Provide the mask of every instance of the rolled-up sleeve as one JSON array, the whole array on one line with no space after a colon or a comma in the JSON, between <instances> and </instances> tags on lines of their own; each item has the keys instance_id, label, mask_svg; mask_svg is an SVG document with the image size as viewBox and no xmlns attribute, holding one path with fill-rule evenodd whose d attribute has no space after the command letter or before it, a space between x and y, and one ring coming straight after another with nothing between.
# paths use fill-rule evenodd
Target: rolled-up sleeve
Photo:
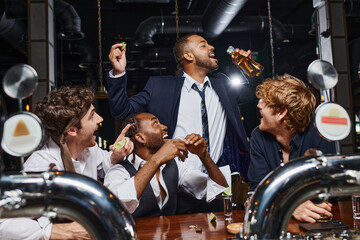
<instances>
[{"instance_id":1,"label":"rolled-up sleeve","mask_svg":"<svg viewBox=\"0 0 360 240\"><path fill-rule=\"evenodd\" d=\"M116 164L111 167L107 173L104 180L104 185L114 194L115 194L128 209L129 212L132 213L135 211L139 204L139 200L137 199L137 195L134 181L134 177L130 177L129 173L126 170L122 165Z\"/></svg>"},{"instance_id":2,"label":"rolled-up sleeve","mask_svg":"<svg viewBox=\"0 0 360 240\"><path fill-rule=\"evenodd\" d=\"M7 240L35 240L42 239L49 240L51 235L52 226L51 222L45 217L42 217L36 220L33 220L29 218L18 218L0 219L0 239Z\"/></svg>"},{"instance_id":3,"label":"rolled-up sleeve","mask_svg":"<svg viewBox=\"0 0 360 240\"><path fill-rule=\"evenodd\" d=\"M220 185L215 182L206 174L194 168L183 162L177 161L179 173L179 187L180 189L198 199L206 199L207 203L215 199L217 195L221 194L226 188ZM229 186L231 186L231 175L230 168L228 165L219 168L223 174Z\"/></svg>"},{"instance_id":4,"label":"rolled-up sleeve","mask_svg":"<svg viewBox=\"0 0 360 240\"><path fill-rule=\"evenodd\" d=\"M104 150L98 147L94 148L93 148L95 153L94 156L97 156L97 160L96 158L97 164L97 173L98 177L104 178L105 176L105 175L113 165L111 162L111 157L112 153L113 152Z\"/></svg>"}]
</instances>

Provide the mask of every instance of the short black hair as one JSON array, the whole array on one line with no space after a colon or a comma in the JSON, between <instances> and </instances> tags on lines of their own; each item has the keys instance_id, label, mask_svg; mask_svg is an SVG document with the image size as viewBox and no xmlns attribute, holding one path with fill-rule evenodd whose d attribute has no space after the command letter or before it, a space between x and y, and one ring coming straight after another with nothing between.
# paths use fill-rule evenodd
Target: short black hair
<instances>
[{"instance_id":1,"label":"short black hair","mask_svg":"<svg viewBox=\"0 0 360 240\"><path fill-rule=\"evenodd\" d=\"M129 124L131 125L126 134L125 133L125 137L127 137L132 141L134 142L134 138L135 134L139 131L140 127L140 121L136 116L140 114L141 113L136 113L131 115L126 119L125 119L121 126L121 131Z\"/></svg>"},{"instance_id":2,"label":"short black hair","mask_svg":"<svg viewBox=\"0 0 360 240\"><path fill-rule=\"evenodd\" d=\"M190 33L183 36L179 39L176 42L173 49L173 53L176 61L181 66L184 59L182 56L183 56L184 49L187 44L189 36L190 37L196 35L200 35L196 33Z\"/></svg>"}]
</instances>

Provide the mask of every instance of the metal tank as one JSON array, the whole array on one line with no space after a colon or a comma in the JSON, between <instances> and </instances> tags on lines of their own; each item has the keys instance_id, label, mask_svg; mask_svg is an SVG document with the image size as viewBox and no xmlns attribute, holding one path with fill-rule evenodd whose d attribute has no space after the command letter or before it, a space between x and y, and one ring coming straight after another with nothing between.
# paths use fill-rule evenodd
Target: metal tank
<instances>
[{"instance_id":1,"label":"metal tank","mask_svg":"<svg viewBox=\"0 0 360 240\"><path fill-rule=\"evenodd\" d=\"M127 210L115 196L106 188L98 182L86 176L68 172L63 172L59 171L38 173L6 174L3 173L2 149L0 147L0 218L28 217L31 218L44 216L50 219L57 217L64 217L79 222L88 232L92 239L100 240L136 239L136 230L134 220ZM22 99L31 95L36 88L37 84L37 75L35 71L31 66L22 64L15 66L8 70L2 81L4 90L9 96L19 100L19 109L22 110ZM12 155L21 157L22 162L27 155L39 146L36 146L28 151L15 154L5 147L3 135L4 125L12 118L7 119L6 112L6 107L0 94L0 133L1 145L3 149ZM39 125L40 137L43 137L42 125L39 119L37 123ZM19 114L25 114L29 117L35 118L34 114L20 112Z\"/></svg>"},{"instance_id":2,"label":"metal tank","mask_svg":"<svg viewBox=\"0 0 360 240\"><path fill-rule=\"evenodd\" d=\"M93 239L136 239L136 230L134 220L118 199L108 190L95 180L85 176L73 173L72 172L49 172L29 174L6 175L2 175L0 179L0 218L27 217L35 217L46 216L50 218L57 217L65 217L78 222L85 228Z\"/></svg>"},{"instance_id":3,"label":"metal tank","mask_svg":"<svg viewBox=\"0 0 360 240\"><path fill-rule=\"evenodd\" d=\"M325 201L330 197L345 196L350 196L355 193L360 193L360 155L339 155L337 156L331 156L307 157L295 159L277 168L266 177L263 180L257 188L250 202L250 205L245 214L244 225L244 236L248 238L256 236L259 239L278 239L283 238L292 213L298 205L307 200L318 199Z\"/></svg>"}]
</instances>

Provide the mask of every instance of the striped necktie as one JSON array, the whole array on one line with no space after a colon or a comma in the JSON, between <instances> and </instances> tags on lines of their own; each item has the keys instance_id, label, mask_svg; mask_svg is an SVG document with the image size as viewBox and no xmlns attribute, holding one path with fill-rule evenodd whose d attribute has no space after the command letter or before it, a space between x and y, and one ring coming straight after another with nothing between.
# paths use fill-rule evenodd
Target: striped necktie
<instances>
[{"instance_id":1,"label":"striped necktie","mask_svg":"<svg viewBox=\"0 0 360 240\"><path fill-rule=\"evenodd\" d=\"M204 86L201 92L200 90L199 90L195 83L192 85L192 89L193 89L199 93L201 98L201 111L202 129L202 136L205 140L207 143L207 150L210 155L209 137L208 120L208 119L206 107L205 102L205 90L208 85L208 82L205 82Z\"/></svg>"}]
</instances>

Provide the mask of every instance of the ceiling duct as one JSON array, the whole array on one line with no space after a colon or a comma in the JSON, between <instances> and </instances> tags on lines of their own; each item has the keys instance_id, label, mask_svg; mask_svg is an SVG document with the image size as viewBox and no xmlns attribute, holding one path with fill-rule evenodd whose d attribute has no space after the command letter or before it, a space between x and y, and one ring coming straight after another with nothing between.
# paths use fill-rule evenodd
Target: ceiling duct
<instances>
[{"instance_id":1,"label":"ceiling duct","mask_svg":"<svg viewBox=\"0 0 360 240\"><path fill-rule=\"evenodd\" d=\"M278 20L272 17L272 28L274 40L276 43L283 42L288 42L292 38L310 38L309 30L311 29L311 25L302 24L302 25L296 24L298 25L284 25ZM233 23L229 26L223 31L224 33L229 32L242 32L259 33L263 33L265 34L269 32L269 16L248 16L242 18L235 23Z\"/></svg>"},{"instance_id":2,"label":"ceiling duct","mask_svg":"<svg viewBox=\"0 0 360 240\"><path fill-rule=\"evenodd\" d=\"M1 5L0 14L2 11L0 22L0 37L10 45L22 53L22 54L27 55L27 25L25 21L21 20L27 17L27 5L25 0L4 0ZM72 40L77 40L83 38L85 35L81 31L81 20L73 6L67 3L62 0L55 0L55 12L59 31L58 36L63 39Z\"/></svg>"},{"instance_id":3,"label":"ceiling duct","mask_svg":"<svg viewBox=\"0 0 360 240\"><path fill-rule=\"evenodd\" d=\"M262 33L267 33L269 30L269 24L268 17L260 16L247 16L249 17L244 17L235 23L237 24L231 24L230 26L223 30L223 32L239 32ZM288 40L287 31L283 24L281 22L274 18L272 18L272 27L274 40L277 42L281 42L286 41Z\"/></svg>"},{"instance_id":4,"label":"ceiling duct","mask_svg":"<svg viewBox=\"0 0 360 240\"><path fill-rule=\"evenodd\" d=\"M247 1L248 0L213 0L208 5L203 15L204 16L183 16L179 17L179 33L188 33L192 32L197 33L204 33L206 37L215 38L223 32ZM160 16L158 17L150 17L141 23L136 31L137 41L136 39L135 45L153 45L152 37L156 34L176 33L175 17L171 16Z\"/></svg>"},{"instance_id":5,"label":"ceiling duct","mask_svg":"<svg viewBox=\"0 0 360 240\"><path fill-rule=\"evenodd\" d=\"M1 17L0 22L0 37L10 45L16 49L20 52L25 55L27 55L27 27L24 21L17 19L8 19L6 16L5 12L4 12Z\"/></svg>"},{"instance_id":6,"label":"ceiling duct","mask_svg":"<svg viewBox=\"0 0 360 240\"><path fill-rule=\"evenodd\" d=\"M152 39L154 35L159 34L169 34L176 33L176 26L175 17L171 16L154 16L148 18L142 22L140 24L135 33L136 39L134 45L138 46L143 45L155 45ZM192 32L197 33L201 33L203 32L201 24L202 16L185 16L183 17L179 17L179 33L188 33Z\"/></svg>"},{"instance_id":7,"label":"ceiling duct","mask_svg":"<svg viewBox=\"0 0 360 240\"><path fill-rule=\"evenodd\" d=\"M69 40L78 40L84 38L85 34L81 32L81 20L79 16L73 6L69 4L62 0L56 0L55 3L55 8L56 20L58 24L58 31L57 36L62 39Z\"/></svg>"},{"instance_id":8,"label":"ceiling duct","mask_svg":"<svg viewBox=\"0 0 360 240\"><path fill-rule=\"evenodd\" d=\"M203 19L202 24L204 31L205 36L211 39L218 37L226 28L237 14L247 1L248 0L212 0L208 5L203 15Z\"/></svg>"},{"instance_id":9,"label":"ceiling duct","mask_svg":"<svg viewBox=\"0 0 360 240\"><path fill-rule=\"evenodd\" d=\"M94 56L93 52L91 51L89 47L86 43L72 42L71 43L70 48L70 52L75 54L79 54L81 57L81 61L79 64L79 68L86 69L84 68L88 68L91 66L98 65L97 60Z\"/></svg>"},{"instance_id":10,"label":"ceiling duct","mask_svg":"<svg viewBox=\"0 0 360 240\"><path fill-rule=\"evenodd\" d=\"M69 41L68 48L63 51L66 54L75 54L80 55L81 59L81 61L79 65L78 66L83 69L90 68L88 67L93 66L97 64L97 59L94 57L93 52L92 52L87 44L81 41Z\"/></svg>"},{"instance_id":11,"label":"ceiling duct","mask_svg":"<svg viewBox=\"0 0 360 240\"><path fill-rule=\"evenodd\" d=\"M5 11L6 13L6 17L9 19L26 19L27 17L27 1L25 0L3 0L4 4Z\"/></svg>"},{"instance_id":12,"label":"ceiling duct","mask_svg":"<svg viewBox=\"0 0 360 240\"><path fill-rule=\"evenodd\" d=\"M175 17L171 16L167 16L163 17L160 16L156 17L149 17L140 24L136 31L135 46L146 45L155 45L152 39L155 34L176 34ZM237 32L268 33L269 29L269 21L267 16L250 16L242 18L224 29L223 33L230 32L232 33ZM308 33L311 27L310 25L288 25L284 26L281 22L274 18L272 18L273 35L275 42L287 42L291 38L304 38L309 37ZM200 16L185 16L179 18L179 33L198 33L205 34L201 25L202 17Z\"/></svg>"},{"instance_id":13,"label":"ceiling duct","mask_svg":"<svg viewBox=\"0 0 360 240\"><path fill-rule=\"evenodd\" d=\"M346 12L346 16L351 17L359 17L360 15L360 0L346 0L344 1Z\"/></svg>"}]
</instances>

